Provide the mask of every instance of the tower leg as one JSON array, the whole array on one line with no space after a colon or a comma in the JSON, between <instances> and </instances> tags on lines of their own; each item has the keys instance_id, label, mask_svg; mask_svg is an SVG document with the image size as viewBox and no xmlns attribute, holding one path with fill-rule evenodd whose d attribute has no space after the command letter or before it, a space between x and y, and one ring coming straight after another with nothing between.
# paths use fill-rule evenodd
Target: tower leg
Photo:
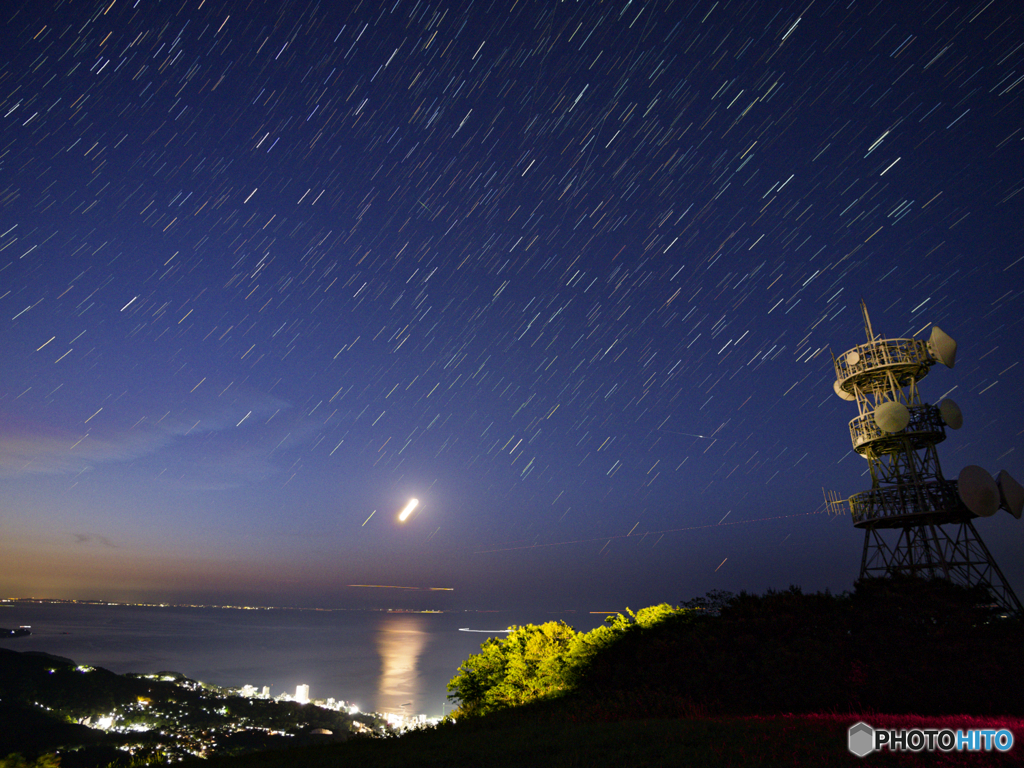
<instances>
[{"instance_id":1,"label":"tower leg","mask_svg":"<svg viewBox=\"0 0 1024 768\"><path fill-rule=\"evenodd\" d=\"M871 528L866 528L862 555L860 574L860 578L862 579L868 576L867 568L870 539L872 534Z\"/></svg>"},{"instance_id":2,"label":"tower leg","mask_svg":"<svg viewBox=\"0 0 1024 768\"><path fill-rule=\"evenodd\" d=\"M860 577L902 574L931 578L943 578L966 587L984 586L996 604L1006 611L1024 611L1020 602L970 520L956 523L911 525L896 529L898 537L892 546L887 543L881 529L866 527Z\"/></svg>"},{"instance_id":3,"label":"tower leg","mask_svg":"<svg viewBox=\"0 0 1024 768\"><path fill-rule=\"evenodd\" d=\"M982 585L986 587L996 603L1004 610L1022 612L1024 608L971 521L968 520L958 525L955 538L950 540L955 548L950 555L952 568L951 580L966 586Z\"/></svg>"},{"instance_id":4,"label":"tower leg","mask_svg":"<svg viewBox=\"0 0 1024 768\"><path fill-rule=\"evenodd\" d=\"M942 571L941 576L947 580L951 579L951 575L948 562L942 548L941 540L934 524L928 526L928 530L931 535L930 542L938 560Z\"/></svg>"}]
</instances>

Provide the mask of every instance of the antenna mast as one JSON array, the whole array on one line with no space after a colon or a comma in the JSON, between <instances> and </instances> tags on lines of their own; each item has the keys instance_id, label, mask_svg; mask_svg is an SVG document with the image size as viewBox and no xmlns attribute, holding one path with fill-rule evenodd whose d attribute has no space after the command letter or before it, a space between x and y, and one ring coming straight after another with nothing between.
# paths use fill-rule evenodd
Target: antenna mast
<instances>
[{"instance_id":1,"label":"antenna mast","mask_svg":"<svg viewBox=\"0 0 1024 768\"><path fill-rule=\"evenodd\" d=\"M862 298L861 303L861 309L866 331L867 337L869 341L874 341L876 337L874 336L870 320L865 301Z\"/></svg>"}]
</instances>

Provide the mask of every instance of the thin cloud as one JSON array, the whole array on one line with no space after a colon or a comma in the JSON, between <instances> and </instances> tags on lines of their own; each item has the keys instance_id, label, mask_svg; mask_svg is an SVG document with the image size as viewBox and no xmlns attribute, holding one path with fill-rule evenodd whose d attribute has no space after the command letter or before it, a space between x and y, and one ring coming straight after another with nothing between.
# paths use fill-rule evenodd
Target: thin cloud
<instances>
[{"instance_id":1,"label":"thin cloud","mask_svg":"<svg viewBox=\"0 0 1024 768\"><path fill-rule=\"evenodd\" d=\"M14 477L26 475L47 475L76 474L100 464L123 463L157 451L166 445L170 439L166 434L152 432L148 434L132 433L115 438L101 437L86 433L58 433L0 434L0 477Z\"/></svg>"},{"instance_id":2,"label":"thin cloud","mask_svg":"<svg viewBox=\"0 0 1024 768\"><path fill-rule=\"evenodd\" d=\"M266 426L277 414L291 410L288 403L266 395L245 393L226 406L207 409L193 416L178 416L151 422L145 419L122 432L103 432L96 430L71 431L38 424L0 424L0 478L40 475L73 475L105 465L127 464L178 446L186 446L196 438L216 434L231 435L236 429L251 432ZM214 480L213 487L233 487L244 483L249 472L238 473L225 484Z\"/></svg>"},{"instance_id":3,"label":"thin cloud","mask_svg":"<svg viewBox=\"0 0 1024 768\"><path fill-rule=\"evenodd\" d=\"M84 545L95 544L110 548L118 548L118 546L107 537L98 535L81 533L73 533L72 535L76 544Z\"/></svg>"}]
</instances>

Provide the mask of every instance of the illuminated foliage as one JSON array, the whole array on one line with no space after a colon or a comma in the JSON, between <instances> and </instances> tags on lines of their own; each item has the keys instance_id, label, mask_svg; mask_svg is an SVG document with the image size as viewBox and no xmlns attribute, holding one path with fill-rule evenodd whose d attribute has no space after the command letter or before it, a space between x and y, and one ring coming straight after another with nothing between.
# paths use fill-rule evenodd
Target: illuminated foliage
<instances>
[{"instance_id":1,"label":"illuminated foliage","mask_svg":"<svg viewBox=\"0 0 1024 768\"><path fill-rule=\"evenodd\" d=\"M14 753L4 758L0 758L0 768L60 768L60 758L55 755L45 754L40 756L33 761L26 760L22 755Z\"/></svg>"},{"instance_id":2,"label":"illuminated foliage","mask_svg":"<svg viewBox=\"0 0 1024 768\"><path fill-rule=\"evenodd\" d=\"M569 692L574 689L581 672L597 652L628 632L652 627L680 610L667 604L662 604L609 617L605 625L586 633L577 632L564 622L548 622L544 624L513 627L504 639L490 638L483 643L480 653L470 656L460 667L457 674L449 683L449 698L459 701L459 715L475 715Z\"/></svg>"}]
</instances>

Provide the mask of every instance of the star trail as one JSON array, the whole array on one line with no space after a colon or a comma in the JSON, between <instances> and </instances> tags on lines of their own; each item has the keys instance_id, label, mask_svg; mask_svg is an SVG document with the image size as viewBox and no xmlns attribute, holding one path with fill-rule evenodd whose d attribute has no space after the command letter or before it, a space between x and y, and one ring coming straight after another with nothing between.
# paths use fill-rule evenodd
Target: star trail
<instances>
[{"instance_id":1,"label":"star trail","mask_svg":"<svg viewBox=\"0 0 1024 768\"><path fill-rule=\"evenodd\" d=\"M367 599L347 584L451 585L437 605L678 601L712 589L849 588L858 571L862 536L847 519L823 514L822 487L848 495L871 485L848 440L849 407L833 394L831 356L865 340L858 302L866 301L877 333L925 338L935 322L961 344L956 370L935 369L920 387L928 403L952 392L966 421L938 450L947 477L971 463L1024 478L1021 390L1024 186L1024 10L1009 2L573 2L341 3L82 0L28 4L5 10L0 58L0 556L9 564L0 587L12 596L198 598L220 595L275 604L345 605ZM1004 513L978 527L1012 583L1024 589L1019 524ZM404 525L390 514L415 496L420 506Z\"/></svg>"}]
</instances>

